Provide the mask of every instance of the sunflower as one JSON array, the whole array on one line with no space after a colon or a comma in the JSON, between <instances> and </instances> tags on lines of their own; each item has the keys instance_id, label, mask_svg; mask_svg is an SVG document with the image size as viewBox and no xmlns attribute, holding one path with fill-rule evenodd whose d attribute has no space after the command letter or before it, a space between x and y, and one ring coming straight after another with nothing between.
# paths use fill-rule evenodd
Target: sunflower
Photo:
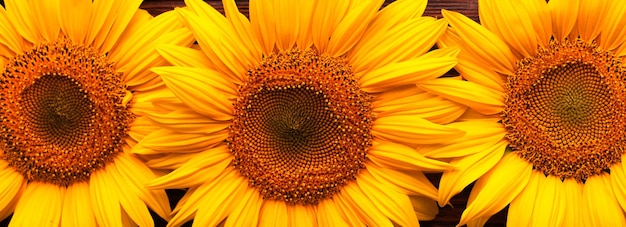
<instances>
[{"instance_id":1,"label":"sunflower","mask_svg":"<svg viewBox=\"0 0 626 227\"><path fill-rule=\"evenodd\" d=\"M445 47L455 46L461 48L457 69L464 80L452 79L435 80L417 85L421 88L468 105L471 111L450 125L468 132L464 137L451 141L454 145L440 147L434 146L425 147L423 152L437 158L451 158L451 164L459 168L443 173L440 186L439 203L446 204L452 196L477 179L459 224L482 225L491 216L509 204L507 224L513 226L626 226L624 213L626 206L626 176L622 160L626 146L626 88L625 84L626 72L622 60L626 50L623 26L626 22L626 6L620 1L542 1L497 1L479 0L480 26L459 13L444 11L443 15L450 23L450 32L442 37L439 44Z\"/></svg>"},{"instance_id":2,"label":"sunflower","mask_svg":"<svg viewBox=\"0 0 626 227\"><path fill-rule=\"evenodd\" d=\"M422 16L427 1L404 0L395 2L380 11L383 1L277 1L270 4L259 1L250 1L250 20L242 15L233 1L223 1L225 16L201 0L188 0L185 8L176 10L197 39L200 49L165 45L156 49L175 66L152 68L185 105L165 105L174 112L147 115L163 128L146 136L132 151L156 157L148 162L153 167L177 169L149 184L153 188L190 188L175 209L169 226L177 226L192 219L195 226L211 226L224 222L225 226L284 225L326 225L417 226L418 220L433 219L437 212L436 202L437 190L426 178L423 171L440 171L451 168L447 163L431 159L417 152L416 146L442 142L463 136L464 132L441 125L454 120L465 111L465 107L419 89L415 84L441 76L456 64L457 48L447 48L428 52L448 26L445 21Z\"/></svg>"},{"instance_id":3,"label":"sunflower","mask_svg":"<svg viewBox=\"0 0 626 227\"><path fill-rule=\"evenodd\" d=\"M2 88L0 95L0 220L13 213L10 226L117 226L135 224L143 226L154 226L148 207L165 219L171 213L167 196L163 190L148 190L143 185L159 176L131 152L131 148L153 128L144 113L160 110L150 103L156 96L173 97L158 76L146 69L167 63L153 48L161 44L192 45L193 35L177 19L176 13L167 13L154 18L145 11L137 9L142 1L101 1L7 0L0 10L0 84Z\"/></svg>"}]
</instances>

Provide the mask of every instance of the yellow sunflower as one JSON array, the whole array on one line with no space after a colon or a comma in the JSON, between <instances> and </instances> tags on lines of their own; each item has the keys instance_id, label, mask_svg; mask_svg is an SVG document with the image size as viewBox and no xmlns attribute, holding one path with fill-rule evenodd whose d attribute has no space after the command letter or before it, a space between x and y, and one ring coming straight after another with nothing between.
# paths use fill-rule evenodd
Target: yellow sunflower
<instances>
[{"instance_id":1,"label":"yellow sunflower","mask_svg":"<svg viewBox=\"0 0 626 227\"><path fill-rule=\"evenodd\" d=\"M136 224L143 226L154 226L148 207L165 219L169 216L170 210L167 196L163 190L147 190L144 185L158 176L129 150L153 128L143 113L159 110L150 101L161 95L173 97L158 76L147 69L153 66L166 64L153 47L162 44L192 45L193 34L179 22L175 13L167 13L154 18L145 11L137 9L142 1L40 0L6 0L4 8L0 8L0 114L0 220L13 213L9 226L116 226Z\"/></svg>"},{"instance_id":2,"label":"yellow sunflower","mask_svg":"<svg viewBox=\"0 0 626 227\"><path fill-rule=\"evenodd\" d=\"M453 145L443 147L427 146L422 152L438 158L452 158L451 164L460 168L443 174L440 185L439 204L446 204L453 195L478 178L459 224L482 225L491 216L509 204L507 224L513 226L625 226L626 222L624 213L626 206L626 176L623 159L626 148L626 70L623 65L623 57L626 53L626 31L622 28L626 22L626 6L622 1L566 0L501 1L479 0L479 13L482 27L459 13L444 11L443 16L450 22L450 31L439 40L442 47L461 47L457 69L465 80L446 79L430 81L417 85L424 89L468 105L472 110L451 126L468 132L463 138L452 140Z\"/></svg>"},{"instance_id":3,"label":"yellow sunflower","mask_svg":"<svg viewBox=\"0 0 626 227\"><path fill-rule=\"evenodd\" d=\"M441 171L450 168L449 164L428 158L415 150L416 146L442 142L463 136L464 132L441 125L454 120L465 111L465 107L418 89L415 84L441 76L456 64L457 48L447 48L428 52L448 26L445 21L422 16L427 1L404 0L395 2L381 10L383 0L327 1L250 1L250 20L241 14L233 0L223 0L225 16L201 0L188 0L186 9L176 9L196 37L200 50L169 45L156 49L175 66L152 68L172 91L186 105L167 104L162 106L173 109L172 113L148 115L163 128L149 134L132 150L137 153L156 156L148 162L153 167L178 169L148 185L153 188L190 188L175 209L169 226L177 226L191 219L196 226L213 226L223 221L226 226L285 225L311 226L316 225L334 226L344 224L355 226L418 226L418 220L431 219L436 215L436 189L424 176L423 171Z\"/></svg>"}]
</instances>

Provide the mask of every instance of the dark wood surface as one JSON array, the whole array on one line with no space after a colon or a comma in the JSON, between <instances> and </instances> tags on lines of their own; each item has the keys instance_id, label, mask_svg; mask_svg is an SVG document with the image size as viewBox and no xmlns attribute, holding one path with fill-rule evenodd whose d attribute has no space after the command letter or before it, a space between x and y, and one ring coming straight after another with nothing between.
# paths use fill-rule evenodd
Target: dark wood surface
<instances>
[{"instance_id":1,"label":"dark wood surface","mask_svg":"<svg viewBox=\"0 0 626 227\"><path fill-rule=\"evenodd\" d=\"M422 221L421 226L442 227L453 226L457 224L462 212L465 207L469 192L469 188L466 188L463 192L452 198L451 202L452 206L446 206L440 209L439 213L435 219L431 221ZM453 10L460 12L478 22L477 0L430 0L425 11L425 15L441 18L441 9ZM145 0L140 7L156 15L172 9L176 7L180 7L184 6L183 0ZM506 222L506 209L505 209L490 219L486 226L503 226ZM173 207L185 192L182 190L167 190ZM248 16L248 1L235 0L241 12ZM223 12L221 1L209 0L207 2L217 9ZM440 174L430 174L429 177L434 184L437 186ZM156 226L164 226L165 222L154 214ZM8 223L8 219L0 222L0 226L6 226ZM0 0L0 4L3 4L4 0ZM388 0L386 4L393 2Z\"/></svg>"},{"instance_id":2,"label":"dark wood surface","mask_svg":"<svg viewBox=\"0 0 626 227\"><path fill-rule=\"evenodd\" d=\"M441 9L453 10L462 13L472 19L478 21L477 0L429 0L424 15L437 17L441 17ZM173 9L175 7L180 7L184 6L184 0L144 0L144 1L141 7L147 10L154 15ZM248 16L248 0L235 0L241 12ZM221 12L223 12L221 1L211 0L204 0ZM385 5L394 1L392 0L386 0Z\"/></svg>"}]
</instances>

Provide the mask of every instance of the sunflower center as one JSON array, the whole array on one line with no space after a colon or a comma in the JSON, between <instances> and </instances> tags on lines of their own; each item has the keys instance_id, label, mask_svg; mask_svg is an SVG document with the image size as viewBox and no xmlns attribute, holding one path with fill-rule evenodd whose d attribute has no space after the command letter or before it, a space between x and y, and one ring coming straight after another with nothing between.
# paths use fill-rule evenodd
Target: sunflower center
<instances>
[{"instance_id":1,"label":"sunflower center","mask_svg":"<svg viewBox=\"0 0 626 227\"><path fill-rule=\"evenodd\" d=\"M507 92L506 105L503 122L508 131L507 137L512 148L523 158L532 163L535 169L563 178L573 178L582 182L589 177L609 170L611 165L619 162L626 146L625 134L626 122L623 117L626 113L626 90L624 84L626 77L626 69L621 66L620 60L609 53L601 50L592 43L576 40L577 41L552 42L549 47L540 49L537 56L520 61L515 75L510 77L506 86Z\"/></svg>"},{"instance_id":2,"label":"sunflower center","mask_svg":"<svg viewBox=\"0 0 626 227\"><path fill-rule=\"evenodd\" d=\"M125 86L107 59L90 48L63 39L57 42L41 44L14 57L7 65L0 78L3 91L0 95L0 118L2 119L0 135L4 153L0 156L29 181L41 181L66 186L74 182L88 180L91 173L111 161L116 153L121 152L129 125L133 118L125 103L124 98L127 94Z\"/></svg>"},{"instance_id":3,"label":"sunflower center","mask_svg":"<svg viewBox=\"0 0 626 227\"><path fill-rule=\"evenodd\" d=\"M21 96L24 101L24 108L27 120L34 128L33 132L38 136L45 139L47 143L53 144L67 148L71 148L80 136L88 130L88 124L93 114L93 105L90 100L86 97L86 93L82 91L79 84L71 78L57 75L44 75L23 91Z\"/></svg>"},{"instance_id":4,"label":"sunflower center","mask_svg":"<svg viewBox=\"0 0 626 227\"><path fill-rule=\"evenodd\" d=\"M235 104L234 117L228 139L229 148L234 157L233 165L243 176L247 177L251 185L258 188L264 198L280 200L293 204L317 204L321 199L329 198L336 193L363 168L367 150L371 145L371 137L370 131L373 120L369 96L359 88L350 67L341 59L319 54L313 50L306 51L292 50L267 56L258 67L249 71L249 78L247 83L239 88L240 97Z\"/></svg>"}]
</instances>

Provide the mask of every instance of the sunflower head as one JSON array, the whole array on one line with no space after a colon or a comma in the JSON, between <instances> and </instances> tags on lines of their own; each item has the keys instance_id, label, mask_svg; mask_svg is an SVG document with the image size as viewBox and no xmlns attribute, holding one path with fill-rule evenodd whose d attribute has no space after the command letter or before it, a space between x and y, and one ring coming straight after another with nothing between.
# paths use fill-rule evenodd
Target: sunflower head
<instances>
[{"instance_id":1,"label":"sunflower head","mask_svg":"<svg viewBox=\"0 0 626 227\"><path fill-rule=\"evenodd\" d=\"M158 188L191 188L177 208L171 223L177 225L193 218L199 225L215 225L225 220L226 226L255 225L295 225L300 224L376 226L391 225L416 226L418 219L432 219L438 210L433 200L437 190L420 171L439 171L450 168L449 164L425 156L413 148L418 144L432 144L459 137L463 132L440 125L457 117L464 111L464 107L421 90L414 84L437 78L456 64L457 49L446 48L428 53L446 27L446 21L421 16L427 1L404 0L395 2L381 10L383 1L307 1L295 2L286 0L267 4L261 1L250 1L250 19L240 15L234 1L224 1L225 17L212 7L199 0L188 0L186 8L177 10L197 38L200 50L176 47L161 47L160 53L176 66L154 68L167 86L185 105L175 112L151 117L163 128L145 137L138 146L163 156L152 161L156 165L177 168L148 186ZM178 125L190 126L193 130L186 130Z\"/></svg>"},{"instance_id":2,"label":"sunflower head","mask_svg":"<svg viewBox=\"0 0 626 227\"><path fill-rule=\"evenodd\" d=\"M129 93L112 64L103 56L89 48L66 39L62 39L54 43L41 43L19 55L6 65L0 79L3 91L0 95L1 137L3 142L4 158L29 181L41 181L66 186L71 183L88 180L92 172L105 166L121 149L134 116L123 101Z\"/></svg>"},{"instance_id":3,"label":"sunflower head","mask_svg":"<svg viewBox=\"0 0 626 227\"><path fill-rule=\"evenodd\" d=\"M522 59L518 62L515 75L509 76L506 85L506 107L503 112L503 123L509 133L505 136L510 142L510 146L523 158L532 163L535 169L560 178L573 178L579 181L584 181L589 177L609 170L612 165L620 162L626 140L626 121L622 117L626 112L626 89L624 85L626 70L620 59L602 50L593 43L588 43L581 40L565 40L561 42L553 41L548 47L540 48L535 57Z\"/></svg>"},{"instance_id":4,"label":"sunflower head","mask_svg":"<svg viewBox=\"0 0 626 227\"><path fill-rule=\"evenodd\" d=\"M359 169L364 168L366 153L371 145L372 136L370 132L374 118L371 111L370 96L360 90L351 70L342 59L333 58L313 50L302 51L296 49L265 57L259 66L249 71L247 83L238 90L240 97L234 105L234 112L228 140L228 145L234 157L233 166L240 171L242 175L250 179L250 184L262 192L263 198L283 200L289 203L316 204L321 200L331 197L348 181L355 179Z\"/></svg>"},{"instance_id":5,"label":"sunflower head","mask_svg":"<svg viewBox=\"0 0 626 227\"><path fill-rule=\"evenodd\" d=\"M460 225L482 225L489 217L509 205L507 221L509 225L556 226L626 226L624 183L624 156L626 123L624 116L626 109L625 87L624 81L626 73L623 61L626 45L622 30L615 25L626 23L626 8L621 1L558 0L544 1L501 1L479 0L480 25L457 13L444 11L444 16L450 23L452 29L439 41L444 46L457 46L462 49L457 67L463 80L428 85L429 90L465 104L478 113L469 114L453 125L471 130L466 138L460 141L468 150L459 153L450 161L458 164L460 170L443 173L440 188L440 201L447 202L451 196L476 179L469 203L461 218ZM459 179L463 185L454 185Z\"/></svg>"},{"instance_id":6,"label":"sunflower head","mask_svg":"<svg viewBox=\"0 0 626 227\"><path fill-rule=\"evenodd\" d=\"M161 217L167 218L171 210L164 190L148 190L143 186L157 175L129 150L154 127L143 115L147 112L159 112L148 100L169 95L159 77L147 69L166 63L155 50L155 46L162 44L192 45L192 34L178 22L173 11L154 17L139 8L140 0L125 1L7 0L0 10L0 84L0 183L0 220L12 213L10 225L21 226L120 226L125 225L154 226L149 208Z\"/></svg>"}]
</instances>

